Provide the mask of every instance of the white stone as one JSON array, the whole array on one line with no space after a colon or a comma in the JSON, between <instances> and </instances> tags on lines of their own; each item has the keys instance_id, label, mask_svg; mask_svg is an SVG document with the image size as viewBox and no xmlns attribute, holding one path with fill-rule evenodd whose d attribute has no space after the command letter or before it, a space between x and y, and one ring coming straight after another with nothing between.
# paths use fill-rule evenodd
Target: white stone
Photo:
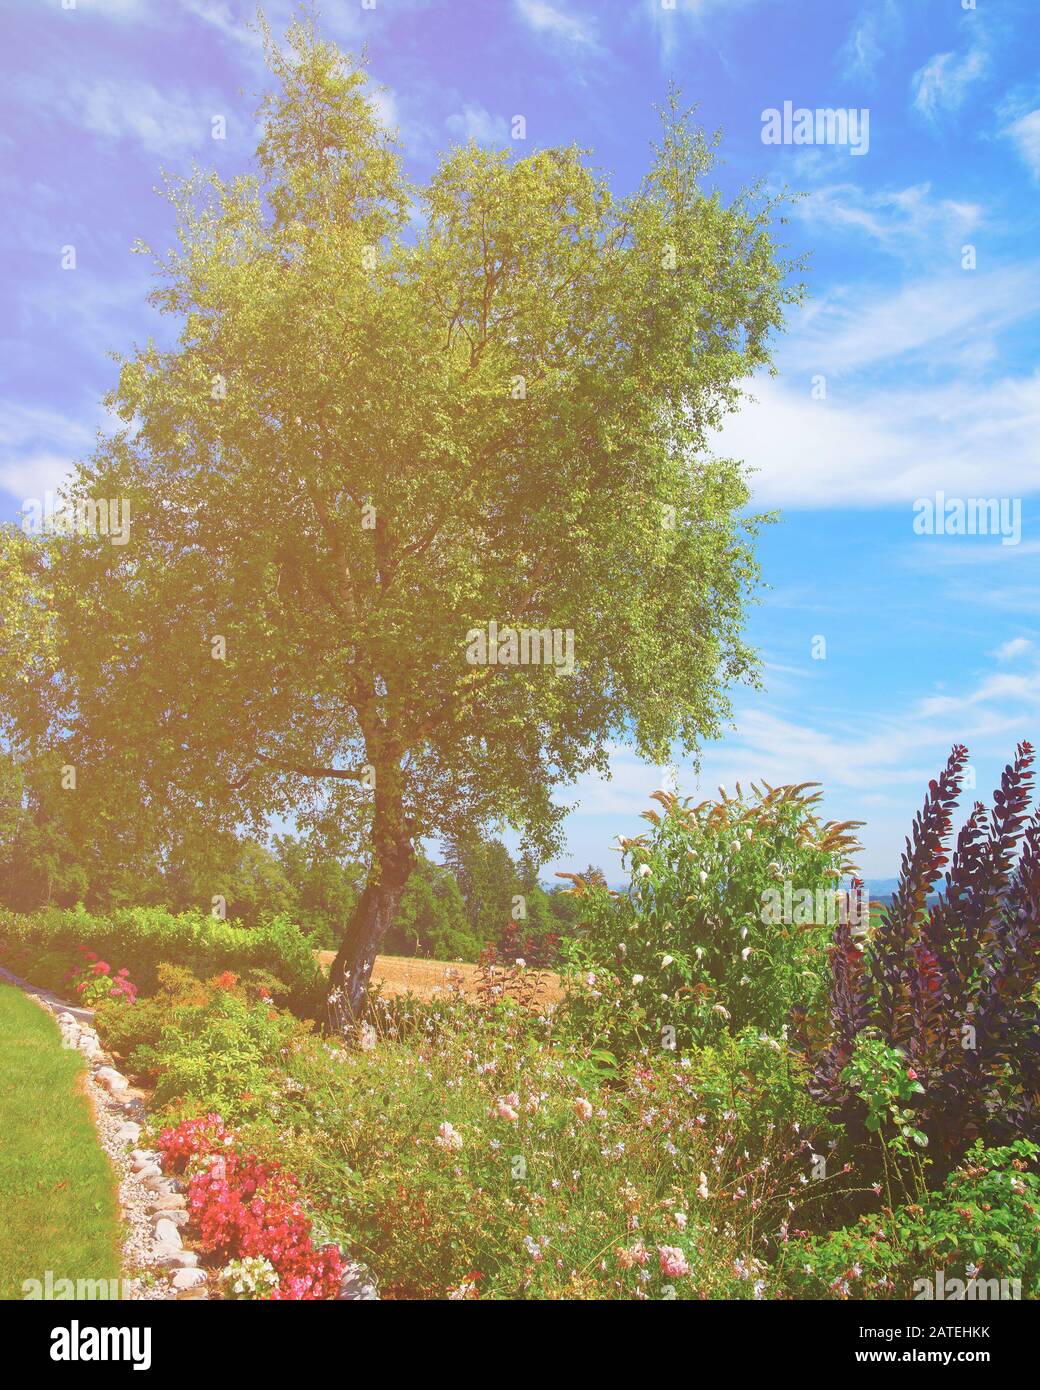
<instances>
[{"instance_id":1,"label":"white stone","mask_svg":"<svg viewBox=\"0 0 1040 1390\"><path fill-rule=\"evenodd\" d=\"M120 1094L127 1090L129 1084L126 1078L111 1067L101 1067L97 1073L97 1078L113 1095Z\"/></svg>"},{"instance_id":2,"label":"white stone","mask_svg":"<svg viewBox=\"0 0 1040 1390\"><path fill-rule=\"evenodd\" d=\"M157 1240L162 1246L170 1246L177 1249L182 1248L182 1241L177 1226L168 1219L161 1219L155 1224L154 1233Z\"/></svg>"},{"instance_id":3,"label":"white stone","mask_svg":"<svg viewBox=\"0 0 1040 1390\"><path fill-rule=\"evenodd\" d=\"M184 1267L176 1270L172 1276L171 1282L173 1287L177 1289L189 1289L201 1286L207 1282L207 1273L201 1269L190 1267Z\"/></svg>"},{"instance_id":4,"label":"white stone","mask_svg":"<svg viewBox=\"0 0 1040 1390\"><path fill-rule=\"evenodd\" d=\"M160 1221L164 1220L168 1221L178 1228L187 1225L190 1219L189 1214L184 1208L163 1208L152 1212L151 1219L156 1228Z\"/></svg>"},{"instance_id":5,"label":"white stone","mask_svg":"<svg viewBox=\"0 0 1040 1390\"><path fill-rule=\"evenodd\" d=\"M173 1192L164 1192L149 1199L145 1203L146 1209L154 1213L157 1219L159 1213L180 1210L185 1207L185 1199L181 1194Z\"/></svg>"},{"instance_id":6,"label":"white stone","mask_svg":"<svg viewBox=\"0 0 1040 1390\"><path fill-rule=\"evenodd\" d=\"M116 1134L116 1138L123 1143L136 1144L140 1138L142 1130L141 1126L135 1122L131 1121L125 1121L120 1126Z\"/></svg>"},{"instance_id":7,"label":"white stone","mask_svg":"<svg viewBox=\"0 0 1040 1390\"><path fill-rule=\"evenodd\" d=\"M179 1268L196 1267L199 1258L195 1252L163 1244L155 1246L153 1253L153 1261L160 1265Z\"/></svg>"}]
</instances>

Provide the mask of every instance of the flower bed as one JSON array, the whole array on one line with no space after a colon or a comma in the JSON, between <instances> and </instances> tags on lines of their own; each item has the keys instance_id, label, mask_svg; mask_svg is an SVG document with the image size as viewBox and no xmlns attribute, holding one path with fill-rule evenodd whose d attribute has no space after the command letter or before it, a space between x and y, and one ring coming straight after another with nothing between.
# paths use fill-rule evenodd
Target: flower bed
<instances>
[{"instance_id":1,"label":"flower bed","mask_svg":"<svg viewBox=\"0 0 1040 1390\"><path fill-rule=\"evenodd\" d=\"M157 1145L165 1171L190 1175L187 1205L202 1251L225 1263L223 1282L233 1296L268 1297L275 1300L317 1300L338 1298L346 1267L337 1245L315 1246L311 1236L311 1222L299 1201L295 1179L277 1165L242 1149L218 1115L212 1114L163 1131Z\"/></svg>"}]
</instances>

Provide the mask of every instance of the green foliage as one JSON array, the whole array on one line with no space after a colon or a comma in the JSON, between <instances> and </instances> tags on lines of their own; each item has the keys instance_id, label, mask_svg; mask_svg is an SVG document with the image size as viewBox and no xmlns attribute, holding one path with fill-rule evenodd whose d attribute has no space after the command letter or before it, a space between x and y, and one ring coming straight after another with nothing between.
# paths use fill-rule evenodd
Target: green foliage
<instances>
[{"instance_id":1,"label":"green foliage","mask_svg":"<svg viewBox=\"0 0 1040 1390\"><path fill-rule=\"evenodd\" d=\"M51 909L28 915L0 912L0 953L11 968L41 984L60 991L70 965L78 963L77 947L84 945L106 959L119 958L143 993L151 993L159 982L159 966L172 961L204 979L229 969L241 975L250 971L265 971L284 985L286 1001L297 1012L308 1015L319 1005L324 983L310 943L292 922L276 917L251 930L196 913L171 914L158 908L123 909L102 917L78 909L66 911Z\"/></svg>"},{"instance_id":2,"label":"green foliage","mask_svg":"<svg viewBox=\"0 0 1040 1390\"><path fill-rule=\"evenodd\" d=\"M792 1004L821 995L826 975L826 923L776 920L775 904L784 902L784 888L835 903L834 889L853 843L848 826L820 822L813 808L820 798L797 786L753 791L738 794L692 806L666 793L656 793L664 813L646 812L652 831L621 843L631 870L631 889L623 896L577 878L580 924L567 948L572 989L570 1006L579 1026L623 1048L642 1041L658 1047L669 1036L681 1046L715 1037L728 1026L737 1031L749 1025L777 1035L785 1027Z\"/></svg>"},{"instance_id":3,"label":"green foliage","mask_svg":"<svg viewBox=\"0 0 1040 1390\"><path fill-rule=\"evenodd\" d=\"M999 1148L987 1148L979 1140L940 1190L929 1194L922 1201L879 1215L863 1215L855 1226L806 1241L792 1242L783 1252L783 1278L796 1298L894 1298L935 1297L936 1273L942 1271L948 1297L956 1296L956 1279L963 1289L970 1279L1019 1281L1022 1298L1040 1298L1040 1177L1036 1171L1040 1148L1024 1139ZM1000 1295L987 1289L959 1296L992 1298ZM921 1280L932 1280L932 1290L923 1289Z\"/></svg>"},{"instance_id":4,"label":"green foliage","mask_svg":"<svg viewBox=\"0 0 1040 1390\"><path fill-rule=\"evenodd\" d=\"M921 1148L927 1147L928 1137L915 1127L915 1112L912 1107L917 1097L924 1094L924 1089L901 1051L878 1039L865 1037L860 1040L852 1060L842 1073L842 1080L864 1105L865 1127L869 1132L881 1135L897 1154L908 1156L911 1152L911 1145Z\"/></svg>"},{"instance_id":5,"label":"green foliage","mask_svg":"<svg viewBox=\"0 0 1040 1390\"><path fill-rule=\"evenodd\" d=\"M468 919L462 895L455 877L449 870L420 856L403 892L395 922L383 942L383 950L392 954L428 956L437 959L475 961L483 946L483 939L474 932Z\"/></svg>"},{"instance_id":6,"label":"green foliage","mask_svg":"<svg viewBox=\"0 0 1040 1390\"><path fill-rule=\"evenodd\" d=\"M69 497L121 496L135 519L126 547L89 534L41 538L53 637L27 669L49 742L78 766L81 813L111 831L119 818L146 844L195 824L260 834L276 812L337 842L336 853L365 854L389 919L416 844L475 825L509 822L543 855L557 848L564 809L553 790L604 764L611 739L631 740L648 757L716 735L729 715L733 684L754 679L758 663L743 639L746 608L758 585L743 466L705 451L705 443L770 356L770 338L799 292L773 236L775 206L749 190L726 202L711 186L714 148L673 100L640 186L620 197L577 147L539 149L523 157L470 145L446 151L425 187L409 183L361 67L305 25L292 25L285 52L267 42L274 87L259 113L260 139L252 166L231 178L200 172L167 184L178 228L175 249L157 257L153 305L175 320L173 333L126 356L109 404L123 424L77 472ZM492 621L573 634L577 666L568 677L531 665L469 664L469 634ZM15 632L39 619L34 586L20 583L3 599ZM362 931L352 943L359 972L373 945ZM27 670L3 660L0 681L14 686ZM23 548L3 565L24 578ZM226 660L213 660L212 635L224 639Z\"/></svg>"},{"instance_id":7,"label":"green foliage","mask_svg":"<svg viewBox=\"0 0 1040 1390\"><path fill-rule=\"evenodd\" d=\"M552 1027L504 1004L479 1010L468 1004L396 1000L385 1012L377 1004L374 1041L362 1050L333 1049L314 1041L299 1047L285 1063L293 1080L247 1129L250 1146L278 1156L299 1178L310 1208L320 1212L323 1228L378 1271L383 1296L394 1298L676 1298L769 1296L774 1286L764 1260L766 1237L818 1203L834 1183L805 1184L811 1160L808 1134L799 1134L790 1107L807 1123L812 1118L781 1044L749 1036L685 1056L663 1053L612 1062L589 1043L556 1036Z\"/></svg>"},{"instance_id":8,"label":"green foliage","mask_svg":"<svg viewBox=\"0 0 1040 1390\"><path fill-rule=\"evenodd\" d=\"M298 1020L263 1000L250 1001L232 985L212 990L202 1002L177 1002L167 1012L155 1043L140 1043L129 1057L132 1069L155 1079L153 1105L164 1121L173 1121L215 1111L232 1125L245 1118L267 1112L286 1086L285 1056L305 1035Z\"/></svg>"}]
</instances>

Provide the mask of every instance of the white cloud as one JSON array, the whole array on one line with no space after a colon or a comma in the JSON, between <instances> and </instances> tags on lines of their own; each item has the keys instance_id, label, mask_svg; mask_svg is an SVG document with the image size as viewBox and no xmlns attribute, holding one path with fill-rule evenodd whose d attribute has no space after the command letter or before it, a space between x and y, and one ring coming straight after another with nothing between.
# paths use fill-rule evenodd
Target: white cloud
<instances>
[{"instance_id":1,"label":"white cloud","mask_svg":"<svg viewBox=\"0 0 1040 1390\"><path fill-rule=\"evenodd\" d=\"M69 79L39 75L17 82L20 95L44 111L110 142L134 142L150 155L169 158L192 152L202 154L212 149L211 122L213 115L228 114L228 100L214 93L190 92L182 88L162 89L142 79L121 78ZM234 120L228 120L228 139L234 139Z\"/></svg>"},{"instance_id":2,"label":"white cloud","mask_svg":"<svg viewBox=\"0 0 1040 1390\"><path fill-rule=\"evenodd\" d=\"M784 349L785 361L826 374L843 374L926 352L930 369L941 363L978 363L993 354L993 341L997 332L1040 312L1040 263L1005 266L990 272L963 272L911 282L889 294L879 294L875 286L861 284L853 290L841 287L810 305L792 328L792 336Z\"/></svg>"},{"instance_id":3,"label":"white cloud","mask_svg":"<svg viewBox=\"0 0 1040 1390\"><path fill-rule=\"evenodd\" d=\"M997 661L1002 662L1015 660L1033 650L1033 644L1031 640L1023 637L1019 637L1008 640L992 652Z\"/></svg>"},{"instance_id":4,"label":"white cloud","mask_svg":"<svg viewBox=\"0 0 1040 1390\"><path fill-rule=\"evenodd\" d=\"M978 204L933 197L929 182L897 190L868 191L855 184L843 183L815 189L793 205L793 213L802 219L837 232L858 232L874 240L884 249L893 252L918 251L925 245L933 251L937 237L944 241L959 238L975 230L983 222L984 212Z\"/></svg>"},{"instance_id":5,"label":"white cloud","mask_svg":"<svg viewBox=\"0 0 1040 1390\"><path fill-rule=\"evenodd\" d=\"M913 104L927 119L934 121L944 112L955 112L963 103L970 87L986 73L988 66L988 55L981 47L973 47L961 56L951 52L934 55L912 78Z\"/></svg>"},{"instance_id":6,"label":"white cloud","mask_svg":"<svg viewBox=\"0 0 1040 1390\"><path fill-rule=\"evenodd\" d=\"M514 0L515 10L521 21L539 35L570 48L595 49L599 47L595 21L591 17L580 15L572 4L567 10L545 0Z\"/></svg>"},{"instance_id":7,"label":"white cloud","mask_svg":"<svg viewBox=\"0 0 1040 1390\"><path fill-rule=\"evenodd\" d=\"M0 412L0 487L21 502L29 498L42 498L48 490L54 491L70 473L75 462L89 453L94 441L94 430L79 421L67 418L52 410L7 401Z\"/></svg>"},{"instance_id":8,"label":"white cloud","mask_svg":"<svg viewBox=\"0 0 1040 1390\"><path fill-rule=\"evenodd\" d=\"M481 106L467 103L461 112L449 115L445 121L446 127L463 142L474 141L479 145L500 147L509 143L509 126L505 118L501 115L491 113Z\"/></svg>"},{"instance_id":9,"label":"white cloud","mask_svg":"<svg viewBox=\"0 0 1040 1390\"><path fill-rule=\"evenodd\" d=\"M1031 377L1006 379L972 387L964 383L939 387L865 388L853 392L831 384L826 400L812 400L808 373L797 388L769 379L754 383L755 399L726 421L715 445L717 452L743 459L756 470L751 482L757 505L811 508L897 504L907 507L907 537L911 536L913 500L943 490L950 496L1019 496L1040 489L1040 372ZM1019 558L1023 547L1002 547L1002 559Z\"/></svg>"},{"instance_id":10,"label":"white cloud","mask_svg":"<svg viewBox=\"0 0 1040 1390\"><path fill-rule=\"evenodd\" d=\"M765 0L676 0L674 8L665 9L660 0L643 0L642 14L656 37L661 61L668 64L674 59L683 40L702 36L708 19L721 20L741 9L765 2Z\"/></svg>"},{"instance_id":11,"label":"white cloud","mask_svg":"<svg viewBox=\"0 0 1040 1390\"><path fill-rule=\"evenodd\" d=\"M1020 155L1035 178L1040 179L1040 109L1036 109L1020 117L1005 129L1003 133L1013 139Z\"/></svg>"},{"instance_id":12,"label":"white cloud","mask_svg":"<svg viewBox=\"0 0 1040 1390\"><path fill-rule=\"evenodd\" d=\"M857 17L840 54L843 77L872 81L890 45L900 37L901 17L895 0L881 0L878 4L865 8Z\"/></svg>"}]
</instances>

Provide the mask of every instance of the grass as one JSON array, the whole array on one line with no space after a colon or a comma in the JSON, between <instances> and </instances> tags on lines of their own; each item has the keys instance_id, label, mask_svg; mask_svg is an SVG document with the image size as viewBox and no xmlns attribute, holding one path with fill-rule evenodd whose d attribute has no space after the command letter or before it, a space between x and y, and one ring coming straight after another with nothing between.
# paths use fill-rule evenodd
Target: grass
<instances>
[{"instance_id":1,"label":"grass","mask_svg":"<svg viewBox=\"0 0 1040 1390\"><path fill-rule=\"evenodd\" d=\"M79 1053L63 1048L55 1021L14 986L0 986L0 1299L24 1298L23 1280L44 1280L49 1269L55 1279L96 1280L120 1277L118 1209L114 1175L97 1140L82 1082L85 1064Z\"/></svg>"}]
</instances>

